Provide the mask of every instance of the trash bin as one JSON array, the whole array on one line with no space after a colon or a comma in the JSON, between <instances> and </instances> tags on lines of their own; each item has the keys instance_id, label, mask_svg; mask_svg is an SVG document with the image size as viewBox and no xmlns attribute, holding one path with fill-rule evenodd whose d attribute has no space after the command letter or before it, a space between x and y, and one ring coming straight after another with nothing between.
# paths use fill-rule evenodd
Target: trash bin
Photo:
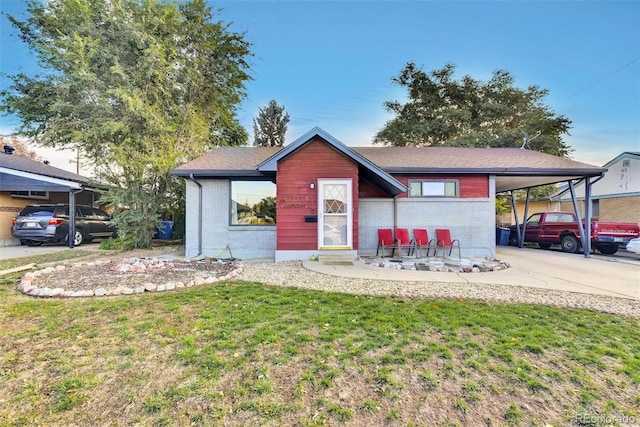
<instances>
[{"instance_id":1,"label":"trash bin","mask_svg":"<svg viewBox=\"0 0 640 427\"><path fill-rule=\"evenodd\" d=\"M509 239L510 229L506 228L496 228L496 244L499 245L504 246L508 246Z\"/></svg>"},{"instance_id":2,"label":"trash bin","mask_svg":"<svg viewBox=\"0 0 640 427\"><path fill-rule=\"evenodd\" d=\"M159 221L158 224L158 238L161 239L166 240L171 239L172 233L173 223L174 225L173 221Z\"/></svg>"}]
</instances>

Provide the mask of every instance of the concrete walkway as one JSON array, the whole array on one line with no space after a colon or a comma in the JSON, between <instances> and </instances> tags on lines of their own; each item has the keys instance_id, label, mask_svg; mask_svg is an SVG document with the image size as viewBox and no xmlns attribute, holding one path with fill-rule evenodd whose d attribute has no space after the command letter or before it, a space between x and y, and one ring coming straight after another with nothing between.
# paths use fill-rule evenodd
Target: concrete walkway
<instances>
[{"instance_id":1,"label":"concrete walkway","mask_svg":"<svg viewBox=\"0 0 640 427\"><path fill-rule=\"evenodd\" d=\"M631 258L622 260L616 258L597 256L586 258L582 255L537 249L508 247L499 246L496 252L496 257L509 263L511 267L502 271L478 273L456 273L387 269L358 262L355 266L342 266L326 265L313 261L304 261L303 265L310 270L335 276L382 280L415 281L423 281L447 283L471 283L513 285L635 299L640 300L640 258L636 259Z\"/></svg>"}]
</instances>

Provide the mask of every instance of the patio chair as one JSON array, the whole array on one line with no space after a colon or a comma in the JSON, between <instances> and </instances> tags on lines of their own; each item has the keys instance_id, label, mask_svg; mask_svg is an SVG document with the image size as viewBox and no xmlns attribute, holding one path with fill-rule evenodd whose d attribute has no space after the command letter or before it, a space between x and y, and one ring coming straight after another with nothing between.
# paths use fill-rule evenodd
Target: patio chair
<instances>
[{"instance_id":1,"label":"patio chair","mask_svg":"<svg viewBox=\"0 0 640 427\"><path fill-rule=\"evenodd\" d=\"M415 229L413 230L415 250L417 249L419 258L422 258L422 249L426 247L426 256L429 257L429 253L431 248L433 247L435 256L437 251L436 244L434 239L429 240L428 235L428 231L425 229Z\"/></svg>"},{"instance_id":2,"label":"patio chair","mask_svg":"<svg viewBox=\"0 0 640 427\"><path fill-rule=\"evenodd\" d=\"M414 244L414 240L410 238L409 230L406 228L396 228L396 240L397 246L400 256L402 256L402 249L404 248L408 249L408 256L411 256L413 253L415 248Z\"/></svg>"},{"instance_id":3,"label":"patio chair","mask_svg":"<svg viewBox=\"0 0 640 427\"><path fill-rule=\"evenodd\" d=\"M381 248L382 250L382 257L386 256L384 252L386 248L391 248L392 252L391 256L395 255L395 250L397 247L395 240L393 236L393 231L389 228L383 229L378 229L378 248L377 246L376 256L378 256Z\"/></svg>"},{"instance_id":4,"label":"patio chair","mask_svg":"<svg viewBox=\"0 0 640 427\"><path fill-rule=\"evenodd\" d=\"M458 250L458 258L461 258L460 245L459 240L455 239L451 240L450 229L436 229L436 257L437 255L437 249L441 248L443 252L443 257L444 259L446 249L449 249L449 253L448 256L450 256L452 251L455 246Z\"/></svg>"}]
</instances>

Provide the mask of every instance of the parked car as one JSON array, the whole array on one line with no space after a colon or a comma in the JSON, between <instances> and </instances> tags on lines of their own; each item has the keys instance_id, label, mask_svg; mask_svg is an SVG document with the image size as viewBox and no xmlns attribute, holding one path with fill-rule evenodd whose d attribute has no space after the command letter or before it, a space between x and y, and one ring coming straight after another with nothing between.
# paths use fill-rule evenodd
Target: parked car
<instances>
[{"instance_id":1,"label":"parked car","mask_svg":"<svg viewBox=\"0 0 640 427\"><path fill-rule=\"evenodd\" d=\"M640 254L640 238L636 238L631 240L630 240L628 244L626 246L627 251L633 252L637 254Z\"/></svg>"},{"instance_id":2,"label":"parked car","mask_svg":"<svg viewBox=\"0 0 640 427\"><path fill-rule=\"evenodd\" d=\"M28 205L13 219L11 232L14 237L19 239L21 243L31 246L38 246L45 242L68 242L69 224L69 204L42 204L40 205ZM74 246L78 246L95 238L108 238L114 235L116 230L111 220L111 216L102 210L88 206L78 205L75 210L75 232L73 242Z\"/></svg>"},{"instance_id":3,"label":"parked car","mask_svg":"<svg viewBox=\"0 0 640 427\"><path fill-rule=\"evenodd\" d=\"M546 249L550 248L552 244L559 244L563 251L572 253L579 252L581 245L578 223L574 214L570 212L553 212L541 212L531 215L526 222L526 230L524 242L536 242L541 248ZM620 245L625 245L632 239L640 237L640 226L636 223L595 221L591 222L591 247L604 254L612 254L616 253ZM518 244L517 226L510 226L509 244L514 245ZM521 223L520 229L521 233L523 226Z\"/></svg>"}]
</instances>

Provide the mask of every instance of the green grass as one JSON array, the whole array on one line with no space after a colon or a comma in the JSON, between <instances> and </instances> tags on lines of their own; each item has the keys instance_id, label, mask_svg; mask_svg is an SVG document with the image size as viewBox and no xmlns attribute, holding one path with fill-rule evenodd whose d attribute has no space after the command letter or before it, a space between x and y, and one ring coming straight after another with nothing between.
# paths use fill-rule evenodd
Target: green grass
<instances>
[{"instance_id":1,"label":"green grass","mask_svg":"<svg viewBox=\"0 0 640 427\"><path fill-rule=\"evenodd\" d=\"M19 274L0 279L0 424L9 426L30 425L324 425L470 425L493 419L496 425L570 425L578 414L605 414L609 417L640 417L640 324L639 320L588 311L518 304L502 304L471 301L372 297L274 287L239 281L160 294L98 299L37 300L12 291Z\"/></svg>"}]
</instances>

